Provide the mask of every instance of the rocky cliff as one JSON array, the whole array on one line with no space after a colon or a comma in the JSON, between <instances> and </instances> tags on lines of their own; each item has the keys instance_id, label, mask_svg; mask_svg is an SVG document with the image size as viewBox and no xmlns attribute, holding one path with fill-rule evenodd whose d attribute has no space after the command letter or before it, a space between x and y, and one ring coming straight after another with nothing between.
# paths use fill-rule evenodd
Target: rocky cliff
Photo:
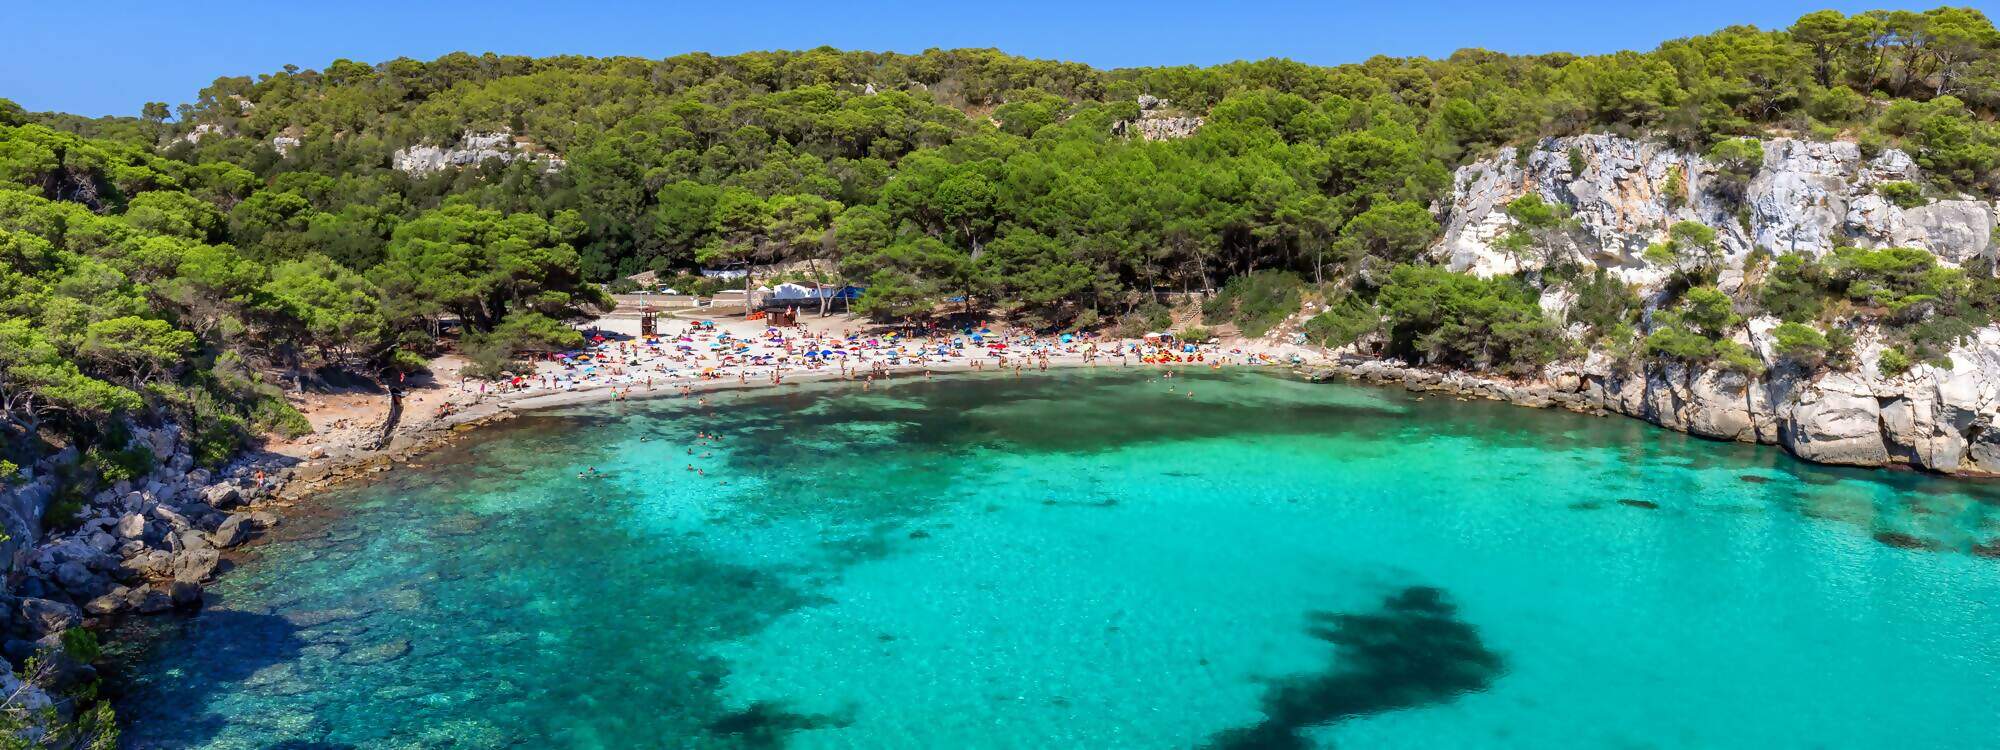
<instances>
[{"instance_id":1,"label":"rocky cliff","mask_svg":"<svg viewBox=\"0 0 2000 750\"><path fill-rule=\"evenodd\" d=\"M419 144L400 149L392 155L392 166L397 170L420 176L444 170L477 165L489 159L496 159L508 163L521 159L531 159L542 163L547 171L555 171L566 167L566 161L542 149L535 144L523 141L506 132L483 133L467 130L460 137L457 145L447 146Z\"/></svg>"},{"instance_id":2,"label":"rocky cliff","mask_svg":"<svg viewBox=\"0 0 2000 750\"><path fill-rule=\"evenodd\" d=\"M1170 102L1150 95L1141 95L1137 100L1142 112L1137 119L1117 121L1112 127L1113 134L1123 137L1137 136L1143 140L1154 141L1170 140L1190 137L1205 123L1201 116L1176 113Z\"/></svg>"},{"instance_id":3,"label":"rocky cliff","mask_svg":"<svg viewBox=\"0 0 2000 750\"><path fill-rule=\"evenodd\" d=\"M1603 135L1545 139L1530 150L1485 159L1458 170L1449 205L1441 206L1445 235L1432 251L1434 259L1456 270L1492 277L1569 261L1602 268L1647 292L1655 292L1670 274L1643 254L1678 221L1697 221L1715 229L1723 263L1719 287L1728 292L1744 284L1744 263L1754 249L1819 256L1840 245L1916 247L1954 266L1994 257L1997 205L1971 197L1952 197L1905 209L1879 195L1881 184L1923 181L1923 175L1908 154L1892 149L1867 157L1856 144L1778 139L1763 142L1763 159L1750 175L1732 175L1701 158L1657 143ZM1898 376L1881 376L1876 365L1884 347L1874 326L1854 321L1857 366L1851 371L1807 372L1775 355L1771 332L1778 320L1754 318L1736 338L1765 360L1766 371L1756 376L1659 364L1630 369L1601 354L1548 367L1529 402L1621 413L1703 437L1780 445L1803 459L1826 463L1871 466L1898 464L1959 475L2000 475L2000 328L1983 328L1949 352L1950 368L1923 363ZM1499 240L1516 228L1504 206L1530 192L1568 209L1573 223L1528 251L1511 252ZM1558 288L1544 295L1543 308L1560 313L1569 300Z\"/></svg>"}]
</instances>

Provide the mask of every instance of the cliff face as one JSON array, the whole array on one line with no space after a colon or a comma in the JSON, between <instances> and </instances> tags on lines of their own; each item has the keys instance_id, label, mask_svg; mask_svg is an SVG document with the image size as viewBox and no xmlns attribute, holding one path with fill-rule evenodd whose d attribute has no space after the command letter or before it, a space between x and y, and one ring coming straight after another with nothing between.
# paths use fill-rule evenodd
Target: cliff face
<instances>
[{"instance_id":1,"label":"cliff face","mask_svg":"<svg viewBox=\"0 0 2000 750\"><path fill-rule=\"evenodd\" d=\"M506 132L481 133L468 130L463 133L456 146L444 146L419 144L398 150L392 155L392 165L395 169L418 176L466 166L475 166L489 159L498 159L508 164L518 159L532 159L542 162L547 171L555 171L567 166L565 161L531 143L522 143Z\"/></svg>"},{"instance_id":2,"label":"cliff face","mask_svg":"<svg viewBox=\"0 0 2000 750\"><path fill-rule=\"evenodd\" d=\"M1904 210L1876 193L1880 184L1923 180L1918 167L1906 153L1889 149L1869 160L1855 144L1777 139L1764 142L1764 160L1735 201L1716 188L1732 178L1700 157L1657 144L1602 134L1542 140L1524 159L1511 152L1461 167L1456 174L1444 238L1435 254L1452 269L1490 276L1542 267L1556 253L1572 253L1639 285L1650 286L1665 280L1666 271L1641 257L1647 245L1664 239L1669 226L1678 221L1699 221L1715 229L1725 257L1725 288L1749 251L1760 246L1775 253L1825 254L1840 237L1860 246L1919 247L1954 265L1994 253L1993 231L2000 206L1983 200L1952 199ZM1529 193L1570 208L1579 228L1561 237L1553 251L1514 255L1495 243L1515 226L1504 210L1506 203Z\"/></svg>"},{"instance_id":3,"label":"cliff face","mask_svg":"<svg viewBox=\"0 0 2000 750\"><path fill-rule=\"evenodd\" d=\"M1612 136L1592 135L1544 140L1524 156L1509 153L1460 168L1445 216L1446 231L1432 256L1452 269L1487 276L1537 269L1562 259L1600 267L1648 291L1657 291L1669 272L1643 257L1646 246L1664 239L1672 223L1692 219L1714 228L1723 257L1720 286L1727 292L1742 286L1744 261L1753 249L1821 255L1841 244L1922 248L1953 266L1995 256L1996 203L1968 198L1942 200L1906 210L1876 192L1884 182L1922 182L1918 167L1907 154L1893 149L1866 159L1855 144L1766 140L1761 168L1731 189L1716 189L1732 177L1702 159L1664 146ZM1780 445L1803 459L1826 463L1871 466L1902 464L1938 472L1967 475L2000 475L2000 330L1984 328L1950 352L1950 369L1920 363L1901 376L1881 377L1876 364L1884 348L1875 327L1858 324L1855 371L1805 372L1776 356L1770 332L1778 320L1755 318L1737 338L1766 362L1760 377L1660 364L1629 372L1602 355L1548 367L1544 383L1575 406L1631 415L1679 431L1711 438ZM1515 227L1504 206L1531 191L1570 210L1575 226L1518 255L1497 242ZM1544 296L1543 307L1559 313L1568 296L1558 289Z\"/></svg>"}]
</instances>

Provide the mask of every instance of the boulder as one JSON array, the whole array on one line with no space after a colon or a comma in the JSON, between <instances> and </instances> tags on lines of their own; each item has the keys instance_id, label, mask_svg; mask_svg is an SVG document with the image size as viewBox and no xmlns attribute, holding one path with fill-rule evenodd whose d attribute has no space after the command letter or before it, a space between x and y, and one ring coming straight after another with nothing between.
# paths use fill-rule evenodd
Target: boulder
<instances>
[{"instance_id":1,"label":"boulder","mask_svg":"<svg viewBox=\"0 0 2000 750\"><path fill-rule=\"evenodd\" d=\"M60 564L55 571L56 580L65 590L82 597L94 596L109 588L109 582L103 577L93 572L83 564L73 561Z\"/></svg>"},{"instance_id":2,"label":"boulder","mask_svg":"<svg viewBox=\"0 0 2000 750\"><path fill-rule=\"evenodd\" d=\"M1791 409L1786 447L1801 458L1822 463L1867 466L1879 466L1889 463L1890 456L1882 428L1880 401L1850 374L1832 373L1799 393L1799 402Z\"/></svg>"},{"instance_id":3,"label":"boulder","mask_svg":"<svg viewBox=\"0 0 2000 750\"><path fill-rule=\"evenodd\" d=\"M181 608L198 608L202 603L202 588L197 584L181 581L172 581L168 586L168 592L173 606Z\"/></svg>"},{"instance_id":4,"label":"boulder","mask_svg":"<svg viewBox=\"0 0 2000 750\"><path fill-rule=\"evenodd\" d=\"M114 528L117 536L124 539L138 539L145 535L147 525L145 518L137 513L128 513L119 519Z\"/></svg>"},{"instance_id":5,"label":"boulder","mask_svg":"<svg viewBox=\"0 0 2000 750\"><path fill-rule=\"evenodd\" d=\"M83 617L82 612L73 605L41 598L24 598L19 601L20 617L31 633L38 637L60 632L81 625Z\"/></svg>"},{"instance_id":6,"label":"boulder","mask_svg":"<svg viewBox=\"0 0 2000 750\"><path fill-rule=\"evenodd\" d=\"M201 498L204 503L219 510L226 510L243 504L241 493L236 486L226 483L220 483L206 487L201 492Z\"/></svg>"},{"instance_id":7,"label":"boulder","mask_svg":"<svg viewBox=\"0 0 2000 750\"><path fill-rule=\"evenodd\" d=\"M120 614L131 609L131 589L123 586L113 587L110 592L90 600L83 605L83 611L94 616L110 616Z\"/></svg>"},{"instance_id":8,"label":"boulder","mask_svg":"<svg viewBox=\"0 0 2000 750\"><path fill-rule=\"evenodd\" d=\"M132 610L140 614L155 614L170 610L175 606L175 602L170 594L153 585L148 585L135 590L129 595Z\"/></svg>"},{"instance_id":9,"label":"boulder","mask_svg":"<svg viewBox=\"0 0 2000 750\"><path fill-rule=\"evenodd\" d=\"M174 554L170 566L173 580L199 584L214 576L220 564L220 553L212 547L205 546L199 549L188 549Z\"/></svg>"},{"instance_id":10,"label":"boulder","mask_svg":"<svg viewBox=\"0 0 2000 750\"><path fill-rule=\"evenodd\" d=\"M210 539L216 547L227 549L238 545L249 539L257 527L250 514L238 513L229 515L218 527Z\"/></svg>"}]
</instances>

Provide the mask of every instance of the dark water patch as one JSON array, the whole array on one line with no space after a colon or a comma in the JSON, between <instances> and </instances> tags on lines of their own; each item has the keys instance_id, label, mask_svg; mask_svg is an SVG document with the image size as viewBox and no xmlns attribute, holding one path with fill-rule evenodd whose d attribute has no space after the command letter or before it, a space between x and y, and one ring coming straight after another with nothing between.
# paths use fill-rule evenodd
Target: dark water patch
<instances>
[{"instance_id":1,"label":"dark water patch","mask_svg":"<svg viewBox=\"0 0 2000 750\"><path fill-rule=\"evenodd\" d=\"M1596 510L1601 509L1605 506L1601 501L1584 500L1582 501L1576 501L1568 504L1567 508L1573 510Z\"/></svg>"},{"instance_id":2,"label":"dark water patch","mask_svg":"<svg viewBox=\"0 0 2000 750\"><path fill-rule=\"evenodd\" d=\"M1211 738L1207 747L1237 750L1301 750L1312 746L1303 732L1357 717L1448 702L1465 693L1483 691L1506 670L1502 656L1488 649L1473 626L1456 618L1456 606L1447 601L1443 590L1431 587L1411 587L1385 599L1379 612L1360 614L1313 612L1309 633L1335 646L1336 658L1326 672L1280 679L1267 688L1261 704L1265 719L1254 725L1225 731Z\"/></svg>"},{"instance_id":3,"label":"dark water patch","mask_svg":"<svg viewBox=\"0 0 2000 750\"><path fill-rule=\"evenodd\" d=\"M1640 499L1622 498L1617 500L1617 504L1629 507L1639 508L1651 510L1655 510L1661 507L1657 502Z\"/></svg>"},{"instance_id":4,"label":"dark water patch","mask_svg":"<svg viewBox=\"0 0 2000 750\"><path fill-rule=\"evenodd\" d=\"M1757 484L1762 484L1770 482L1770 478L1759 475L1749 474L1739 475L1738 479L1746 483Z\"/></svg>"},{"instance_id":5,"label":"dark water patch","mask_svg":"<svg viewBox=\"0 0 2000 750\"><path fill-rule=\"evenodd\" d=\"M1996 559L2000 559L2000 538L1984 544L1976 544L1970 549L1970 553L1977 557Z\"/></svg>"},{"instance_id":6,"label":"dark water patch","mask_svg":"<svg viewBox=\"0 0 2000 750\"><path fill-rule=\"evenodd\" d=\"M131 622L132 632L108 641L116 645L107 651L107 658L115 665L106 681L106 697L121 703L127 695L144 694L149 714L174 717L176 737L191 746L204 745L218 737L236 717L217 714L209 708L214 694L250 680L267 670L290 667L310 645L299 636L299 628L284 618L269 614L230 610L207 610L198 618L168 617ZM178 675L152 673L137 669L136 664L161 658L161 649L198 649L208 679L193 681L178 680ZM135 718L121 708L118 719L128 727Z\"/></svg>"},{"instance_id":7,"label":"dark water patch","mask_svg":"<svg viewBox=\"0 0 2000 750\"><path fill-rule=\"evenodd\" d=\"M852 725L852 718L794 712L786 708L784 703L773 701L757 701L741 710L729 713L708 724L705 728L709 734L734 740L747 748L781 748L791 734L805 730L843 728Z\"/></svg>"},{"instance_id":8,"label":"dark water patch","mask_svg":"<svg viewBox=\"0 0 2000 750\"><path fill-rule=\"evenodd\" d=\"M1891 531L1879 531L1872 535L1873 539L1881 544L1900 549L1927 551L1934 551L1939 548L1935 543L1907 533Z\"/></svg>"}]
</instances>

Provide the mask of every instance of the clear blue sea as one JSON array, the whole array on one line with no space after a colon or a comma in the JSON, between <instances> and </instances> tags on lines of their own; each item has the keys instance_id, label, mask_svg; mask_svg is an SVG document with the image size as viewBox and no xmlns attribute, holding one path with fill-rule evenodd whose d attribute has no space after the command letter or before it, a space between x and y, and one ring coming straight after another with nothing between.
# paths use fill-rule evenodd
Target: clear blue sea
<instances>
[{"instance_id":1,"label":"clear blue sea","mask_svg":"<svg viewBox=\"0 0 2000 750\"><path fill-rule=\"evenodd\" d=\"M717 397L706 407L678 399L582 407L517 419L368 486L325 495L227 574L199 616L156 621L118 688L130 748L1994 748L2000 739L2000 561L1976 548L2000 543L2000 487L1899 473L1809 467L1774 449L1701 441L1638 423L1244 372L1191 372L1167 381L1136 369L944 378L877 385L821 384Z\"/></svg>"}]
</instances>

